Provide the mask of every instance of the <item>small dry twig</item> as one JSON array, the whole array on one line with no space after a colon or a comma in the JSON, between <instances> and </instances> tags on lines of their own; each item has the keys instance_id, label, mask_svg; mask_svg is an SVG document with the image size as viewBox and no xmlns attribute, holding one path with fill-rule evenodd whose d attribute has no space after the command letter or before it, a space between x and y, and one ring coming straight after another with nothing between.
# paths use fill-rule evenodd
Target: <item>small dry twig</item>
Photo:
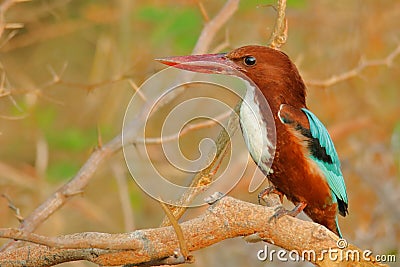
<instances>
[{"instance_id":1,"label":"small dry twig","mask_svg":"<svg viewBox=\"0 0 400 267\"><path fill-rule=\"evenodd\" d=\"M141 97L144 102L147 102L147 98L141 90L140 92L140 89L138 85L131 79L129 79L129 83L131 87L135 90L135 93L138 93L140 97Z\"/></svg>"},{"instance_id":2,"label":"small dry twig","mask_svg":"<svg viewBox=\"0 0 400 267\"><path fill-rule=\"evenodd\" d=\"M8 207L15 213L15 217L17 218L20 223L24 221L24 219L20 212L20 209L15 205L14 204L9 196L4 193L0 195L6 199L8 203Z\"/></svg>"},{"instance_id":3,"label":"small dry twig","mask_svg":"<svg viewBox=\"0 0 400 267\"><path fill-rule=\"evenodd\" d=\"M200 129L212 127L216 125L222 120L228 118L231 113L231 111L230 111L223 113L211 120L207 120L196 123L192 123L187 125L179 132L178 133L162 137L148 138L140 138L136 139L131 143L135 144L139 143L152 144L158 144L170 142L176 140L193 131L200 130Z\"/></svg>"},{"instance_id":4,"label":"small dry twig","mask_svg":"<svg viewBox=\"0 0 400 267\"><path fill-rule=\"evenodd\" d=\"M395 59L400 53L400 44L388 55L382 59L370 60L366 60L363 58L360 59L358 65L354 68L343 73L339 74L333 75L329 78L322 80L312 80L306 81L306 85L326 88L334 85L340 82L359 76L363 70L369 67L383 66L391 67Z\"/></svg>"},{"instance_id":5,"label":"small dry twig","mask_svg":"<svg viewBox=\"0 0 400 267\"><path fill-rule=\"evenodd\" d=\"M216 46L211 52L212 53L218 53L222 51L228 47L230 46L229 34L229 30L227 28L225 32L225 37L224 41Z\"/></svg>"},{"instance_id":6,"label":"small dry twig","mask_svg":"<svg viewBox=\"0 0 400 267\"><path fill-rule=\"evenodd\" d=\"M23 24L19 23L7 23L5 20L5 15L6 11L14 5L18 3L32 1L30 0L4 0L0 5L0 37L2 36L5 29L15 29L22 28L23 26Z\"/></svg>"},{"instance_id":7,"label":"small dry twig","mask_svg":"<svg viewBox=\"0 0 400 267\"><path fill-rule=\"evenodd\" d=\"M198 0L197 3L203 18L205 22L208 22L210 19L208 14L202 2L203 1Z\"/></svg>"},{"instance_id":8,"label":"small dry twig","mask_svg":"<svg viewBox=\"0 0 400 267\"><path fill-rule=\"evenodd\" d=\"M171 225L174 229L177 237L181 253L184 258L185 259L189 259L190 256L189 253L185 239L183 232L177 220L171 212L171 211L165 203L164 204L162 200L159 200L159 202L169 220Z\"/></svg>"},{"instance_id":9,"label":"small dry twig","mask_svg":"<svg viewBox=\"0 0 400 267\"><path fill-rule=\"evenodd\" d=\"M128 184L127 179L128 178L124 168L120 163L116 163L111 165L112 170L114 174L117 184L120 199L122 212L123 213L125 230L126 232L134 230L135 228L133 209L130 201L129 194L129 188Z\"/></svg>"}]
</instances>

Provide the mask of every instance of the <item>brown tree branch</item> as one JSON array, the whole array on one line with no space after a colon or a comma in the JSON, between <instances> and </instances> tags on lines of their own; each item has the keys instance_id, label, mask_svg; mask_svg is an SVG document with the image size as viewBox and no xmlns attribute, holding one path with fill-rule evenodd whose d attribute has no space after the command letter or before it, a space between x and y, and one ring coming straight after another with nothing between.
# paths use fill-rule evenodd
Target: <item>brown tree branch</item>
<instances>
[{"instance_id":1,"label":"brown tree branch","mask_svg":"<svg viewBox=\"0 0 400 267\"><path fill-rule=\"evenodd\" d=\"M319 266L369 266L387 266L378 263L369 253L365 253L353 245L349 245L342 250L337 247L338 237L321 225L288 216L283 217L276 221L268 219L274 214L274 207L266 207L242 201L229 197L225 197L215 203L202 215L194 219L180 224L189 251L199 250L226 239L243 236L252 236L306 256L313 250L315 254L306 259ZM116 234L94 233L82 233L50 238L22 232L14 229L0 229L0 237L20 239L38 243L0 253L0 266L33 266L37 267L48 266L68 261L85 260L101 265L113 266L127 264L141 264L156 265L168 259L176 258L176 250L180 247L174 230L172 226L159 228L140 230L130 233ZM344 255L342 260L332 260L327 252L334 249L340 255ZM354 253L360 255L360 259L353 261L351 257ZM345 255L351 255L347 259ZM254 251L255 256L258 251Z\"/></svg>"},{"instance_id":2,"label":"brown tree branch","mask_svg":"<svg viewBox=\"0 0 400 267\"><path fill-rule=\"evenodd\" d=\"M76 195L76 192L82 192L99 166L111 155L120 149L122 145L122 140L121 135L119 135L102 147L95 150L73 179L56 191L28 216L25 218L19 229L25 232L32 232L50 216L64 205L72 196ZM2 251L10 247L14 242L10 242L2 247Z\"/></svg>"},{"instance_id":3,"label":"brown tree branch","mask_svg":"<svg viewBox=\"0 0 400 267\"><path fill-rule=\"evenodd\" d=\"M269 46L273 48L279 48L284 44L286 43L287 37L288 26L286 17L285 12L286 14L286 0L278 0L277 9L276 7L277 13L277 18L275 21L275 23L273 31L269 41Z\"/></svg>"}]
</instances>

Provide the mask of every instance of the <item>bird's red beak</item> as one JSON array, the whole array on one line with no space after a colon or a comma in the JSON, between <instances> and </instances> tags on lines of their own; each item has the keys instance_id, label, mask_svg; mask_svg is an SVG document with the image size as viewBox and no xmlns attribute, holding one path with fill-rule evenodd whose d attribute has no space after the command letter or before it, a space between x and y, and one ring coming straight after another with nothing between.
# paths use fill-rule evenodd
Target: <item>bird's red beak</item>
<instances>
[{"instance_id":1,"label":"bird's red beak","mask_svg":"<svg viewBox=\"0 0 400 267\"><path fill-rule=\"evenodd\" d=\"M218 54L210 54L196 55L180 56L161 58L155 60L161 63L181 69L195 72L206 73L229 74L234 74L237 70L237 65L232 61L226 57L226 53L220 53Z\"/></svg>"}]
</instances>

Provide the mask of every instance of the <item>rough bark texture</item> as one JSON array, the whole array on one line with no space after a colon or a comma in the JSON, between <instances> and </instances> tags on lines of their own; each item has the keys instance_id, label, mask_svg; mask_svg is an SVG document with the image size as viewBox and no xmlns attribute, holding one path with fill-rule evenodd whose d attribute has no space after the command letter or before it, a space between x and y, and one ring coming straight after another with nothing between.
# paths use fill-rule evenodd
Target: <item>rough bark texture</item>
<instances>
[{"instance_id":1,"label":"rough bark texture","mask_svg":"<svg viewBox=\"0 0 400 267\"><path fill-rule=\"evenodd\" d=\"M314 250L317 257L312 262L319 266L385 266L378 263L371 257L357 261L331 261L328 256L321 257L322 250L337 249L338 237L322 226L312 222L304 221L289 216L285 216L276 221L268 221L274 213L274 207L266 207L245 202L229 197L224 197L213 205L201 216L181 224L187 246L189 251L195 251L229 238L244 236L250 236L259 238L289 250L295 250L300 253L305 250ZM152 229L138 230L130 233L116 234L94 233L84 233L62 236L48 240L58 244L58 247L48 247L44 245L32 244L0 253L0 266L50 266L67 261L86 260L101 265L111 266L127 264L138 264L150 262L155 265L159 264L168 257L173 258L179 251L179 245L173 227L163 227ZM355 247L350 245L340 251L344 252L351 250L362 251ZM61 248L67 243L66 248ZM25 240L30 238L20 238ZM42 243L47 243L45 239Z\"/></svg>"}]
</instances>

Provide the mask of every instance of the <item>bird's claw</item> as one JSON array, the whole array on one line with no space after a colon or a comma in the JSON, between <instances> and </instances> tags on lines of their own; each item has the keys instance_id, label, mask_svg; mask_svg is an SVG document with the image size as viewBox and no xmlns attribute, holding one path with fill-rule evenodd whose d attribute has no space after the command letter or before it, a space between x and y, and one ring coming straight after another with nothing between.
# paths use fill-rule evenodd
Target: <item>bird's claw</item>
<instances>
[{"instance_id":1,"label":"bird's claw","mask_svg":"<svg viewBox=\"0 0 400 267\"><path fill-rule=\"evenodd\" d=\"M288 210L283 207L284 206L279 206L275 208L275 213L270 217L269 222L274 221L286 215L293 216L291 217L296 217L297 215L303 211L303 209L308 205L305 203L301 202L295 206L292 210Z\"/></svg>"},{"instance_id":2,"label":"bird's claw","mask_svg":"<svg viewBox=\"0 0 400 267\"><path fill-rule=\"evenodd\" d=\"M262 190L258 195L258 202L261 206L262 203L260 202L262 201L267 204L267 203L264 198L264 197L269 195L273 193L277 194L280 197L281 203L283 199L283 194L277 190L275 186L271 186Z\"/></svg>"},{"instance_id":3,"label":"bird's claw","mask_svg":"<svg viewBox=\"0 0 400 267\"><path fill-rule=\"evenodd\" d=\"M268 222L274 221L274 222L283 216L288 214L289 211L290 213L290 211L286 209L282 206L277 206L274 211L274 214L269 218Z\"/></svg>"}]
</instances>

